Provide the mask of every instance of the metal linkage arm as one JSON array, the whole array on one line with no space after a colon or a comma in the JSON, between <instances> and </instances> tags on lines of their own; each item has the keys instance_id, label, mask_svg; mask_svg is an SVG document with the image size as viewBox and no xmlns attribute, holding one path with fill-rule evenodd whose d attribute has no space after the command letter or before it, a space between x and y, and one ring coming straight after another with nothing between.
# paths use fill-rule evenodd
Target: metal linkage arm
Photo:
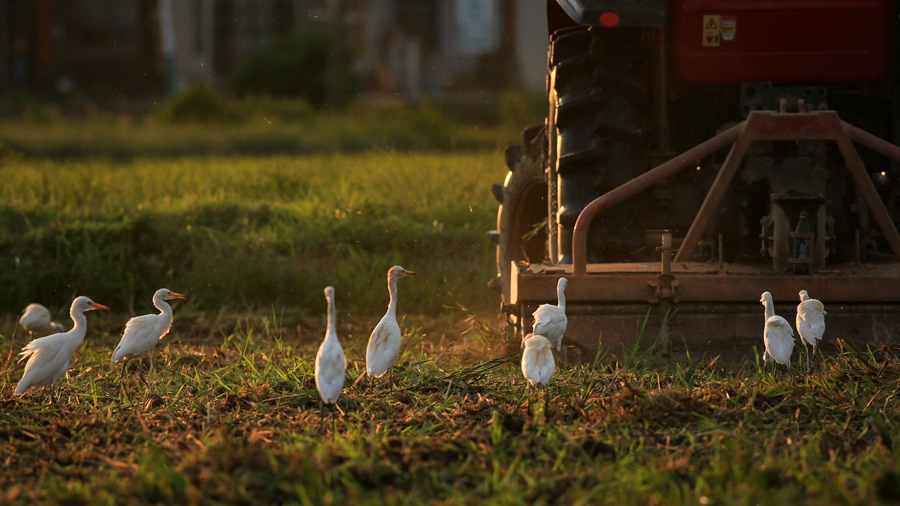
<instances>
[{"instance_id":1,"label":"metal linkage arm","mask_svg":"<svg viewBox=\"0 0 900 506\"><path fill-rule=\"evenodd\" d=\"M900 260L900 236L851 142L856 141L900 163L900 148L841 121L835 111L822 111L807 113L778 113L770 111L752 111L745 121L594 200L581 212L576 222L573 237L573 266L575 275L586 274L587 237L591 222L599 213L730 144L734 144L707 195L675 257L674 262L685 262L690 259L709 222L736 173L751 143L757 140L832 140L836 142L874 217L896 257Z\"/></svg>"}]
</instances>

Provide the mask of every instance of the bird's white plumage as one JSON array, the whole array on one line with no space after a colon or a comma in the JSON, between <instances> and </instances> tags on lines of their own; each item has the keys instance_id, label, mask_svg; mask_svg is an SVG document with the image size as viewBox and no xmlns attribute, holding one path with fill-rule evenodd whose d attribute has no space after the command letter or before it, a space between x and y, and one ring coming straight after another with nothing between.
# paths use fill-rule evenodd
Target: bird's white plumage
<instances>
[{"instance_id":1,"label":"bird's white plumage","mask_svg":"<svg viewBox=\"0 0 900 506\"><path fill-rule=\"evenodd\" d=\"M818 300L809 298L806 290L801 290L800 295L801 302L797 307L796 327L801 338L804 342L815 346L823 339L825 328L825 316L827 313L824 309L824 304Z\"/></svg>"},{"instance_id":2,"label":"bird's white plumage","mask_svg":"<svg viewBox=\"0 0 900 506\"><path fill-rule=\"evenodd\" d=\"M790 366L792 352L794 345L793 331L787 320L778 315L768 318L765 325L764 338L765 345L768 356L780 364Z\"/></svg>"},{"instance_id":3,"label":"bird's white plumage","mask_svg":"<svg viewBox=\"0 0 900 506\"><path fill-rule=\"evenodd\" d=\"M52 385L64 376L70 364L71 357L81 344L86 334L86 319L83 312L95 309L108 309L107 307L93 302L88 297L80 296L75 299L71 305L70 314L74 322L73 328L67 332L59 333L36 339L30 342L22 349L20 361L27 359L23 376L16 386L15 394L21 394L27 391L30 387Z\"/></svg>"},{"instance_id":4,"label":"bird's white plumage","mask_svg":"<svg viewBox=\"0 0 900 506\"><path fill-rule=\"evenodd\" d=\"M390 297L390 302L386 313L375 327L369 339L366 354L366 362L367 376L382 377L389 369L398 355L401 345L401 330L396 318L397 298L397 280L408 275L415 275L414 271L409 271L400 266L393 266L388 272L388 285Z\"/></svg>"},{"instance_id":5,"label":"bird's white plumage","mask_svg":"<svg viewBox=\"0 0 900 506\"><path fill-rule=\"evenodd\" d=\"M315 381L317 389L323 401L327 404L335 403L339 397L344 384L346 361L344 353L337 336L335 320L334 288L329 286L325 290L325 295L328 302L328 324L325 338L319 348L315 360Z\"/></svg>"},{"instance_id":6,"label":"bird's white plumage","mask_svg":"<svg viewBox=\"0 0 900 506\"><path fill-rule=\"evenodd\" d=\"M65 330L62 324L51 321L52 317L50 311L43 305L36 303L32 303L27 306L24 313L19 320L19 324L27 331L31 334L37 333L42 334L53 332L61 332Z\"/></svg>"},{"instance_id":7,"label":"bird's white plumage","mask_svg":"<svg viewBox=\"0 0 900 506\"><path fill-rule=\"evenodd\" d=\"M794 344L793 330L787 320L780 316L774 315L774 305L772 297L769 292L764 292L761 296L760 301L764 305L765 309L766 318L764 330L764 336L765 352L763 356L764 361L771 359L778 363L791 367L791 357Z\"/></svg>"},{"instance_id":8,"label":"bird's white plumage","mask_svg":"<svg viewBox=\"0 0 900 506\"><path fill-rule=\"evenodd\" d=\"M171 307L165 300L178 298L185 299L184 295L162 288L153 295L153 304L162 313L139 316L132 318L127 322L123 335L112 356L112 361L118 361L122 359L140 358L151 352L169 331L173 320L173 315Z\"/></svg>"},{"instance_id":9,"label":"bird's white plumage","mask_svg":"<svg viewBox=\"0 0 900 506\"><path fill-rule=\"evenodd\" d=\"M564 292L567 284L567 278L561 277L558 282L557 293L558 291L558 305L542 304L534 311L533 334L544 336L559 352L562 340L567 327L567 319L565 311L565 296ZM524 349L524 340L522 345Z\"/></svg>"},{"instance_id":10,"label":"bird's white plumage","mask_svg":"<svg viewBox=\"0 0 900 506\"><path fill-rule=\"evenodd\" d=\"M555 372L555 364L550 341L545 336L533 334L529 334L523 341L525 350L522 357L521 368L523 374L525 378L531 386L547 386L550 382Z\"/></svg>"}]
</instances>

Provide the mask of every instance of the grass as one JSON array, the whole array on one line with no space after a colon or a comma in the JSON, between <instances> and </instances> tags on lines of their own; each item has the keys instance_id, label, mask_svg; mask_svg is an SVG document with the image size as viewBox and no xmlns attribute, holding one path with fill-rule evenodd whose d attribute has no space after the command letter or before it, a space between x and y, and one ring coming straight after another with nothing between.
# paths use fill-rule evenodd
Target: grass
<instances>
[{"instance_id":1,"label":"grass","mask_svg":"<svg viewBox=\"0 0 900 506\"><path fill-rule=\"evenodd\" d=\"M166 108L144 115L104 112L89 105L71 106L84 111L79 119L64 118L54 107L31 103L25 104L22 120L0 122L0 151L33 158L108 158L169 157L206 155L319 154L351 153L385 149L408 151L434 152L498 150L520 142L521 128L542 122L546 106L535 107L533 98L510 93L498 106L487 107L491 112L479 126L456 116L452 105L424 103L414 107L401 104L359 104L339 113L318 112L301 102L258 97L241 101L223 101L210 112L214 118L176 121L166 117Z\"/></svg>"},{"instance_id":2,"label":"grass","mask_svg":"<svg viewBox=\"0 0 900 506\"><path fill-rule=\"evenodd\" d=\"M7 503L51 504L224 503L367 504L400 503L475 504L875 504L900 498L896 429L900 423L896 406L900 365L895 349L853 349L840 342L810 375L799 375L794 386L783 373L763 372L755 362L727 365L716 362L669 363L634 349L620 362L562 368L554 379L550 412L528 417L517 355L491 356L485 345L499 338L484 321L465 325L461 316L438 322L405 322L405 345L394 371L394 388L352 383L362 367L365 341L341 337L351 363L333 433L330 410L321 412L312 377L314 352L324 328L315 324L301 337L270 317L247 318L232 332L214 330L198 338L182 327L162 343L146 389L130 374L124 394L117 389L118 367L108 359L119 333L107 315L89 315L90 335L77 356L57 406L43 404L39 390L14 399L11 393L21 371L10 364L2 370L0 485Z\"/></svg>"},{"instance_id":3,"label":"grass","mask_svg":"<svg viewBox=\"0 0 900 506\"><path fill-rule=\"evenodd\" d=\"M66 320L69 303L77 295L85 294L119 312L151 311L150 296L162 286L187 294L197 311L277 311L323 313L322 288L330 284L336 287L337 306L342 315L381 315L387 303L386 269L398 263L419 274L400 283L401 312L438 315L448 307L494 308L495 296L483 287L494 275L493 252L483 233L495 226L496 204L489 192L490 183L502 180L506 170L498 153L410 154L381 151L364 154L184 157L175 159L94 160L66 161L9 158L3 161L0 199L0 282L7 288L0 293L0 312L16 313L30 301L41 301Z\"/></svg>"}]
</instances>

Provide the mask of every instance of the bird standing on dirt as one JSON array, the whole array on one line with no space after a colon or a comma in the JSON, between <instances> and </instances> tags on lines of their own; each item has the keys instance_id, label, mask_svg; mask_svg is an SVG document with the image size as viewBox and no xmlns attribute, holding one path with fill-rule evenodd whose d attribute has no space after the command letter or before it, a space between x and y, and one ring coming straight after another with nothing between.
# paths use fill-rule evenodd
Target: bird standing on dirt
<instances>
[{"instance_id":1,"label":"bird standing on dirt","mask_svg":"<svg viewBox=\"0 0 900 506\"><path fill-rule=\"evenodd\" d=\"M527 381L529 394L533 387L542 387L545 391L545 414L549 403L549 392L547 388L555 372L555 364L550 341L545 336L534 334L528 334L523 341L525 350L522 357L521 368L523 375ZM531 403L529 395L529 409Z\"/></svg>"},{"instance_id":2,"label":"bird standing on dirt","mask_svg":"<svg viewBox=\"0 0 900 506\"><path fill-rule=\"evenodd\" d=\"M16 388L15 394L24 394L31 386L51 386L51 401L55 403L56 399L53 385L65 375L70 363L72 354L82 343L86 333L86 320L84 312L97 309L110 310L106 306L95 303L85 296L79 296L73 302L70 309L70 314L74 324L73 328L67 332L59 333L39 338L30 342L22 349L20 361L28 358L23 375Z\"/></svg>"},{"instance_id":3,"label":"bird standing on dirt","mask_svg":"<svg viewBox=\"0 0 900 506\"><path fill-rule=\"evenodd\" d=\"M28 332L31 338L34 333L44 334L52 332L62 332L65 330L62 324L51 321L51 312L44 306L37 303L32 303L27 306L24 313L19 320L19 324Z\"/></svg>"},{"instance_id":4,"label":"bird standing on dirt","mask_svg":"<svg viewBox=\"0 0 900 506\"><path fill-rule=\"evenodd\" d=\"M415 272L407 270L397 265L390 268L387 275L390 301L387 311L373 331L368 342L366 354L366 363L367 375L378 378L384 375L390 368L398 355L401 344L401 330L396 318L397 300L397 280L410 275L415 275Z\"/></svg>"},{"instance_id":5,"label":"bird standing on dirt","mask_svg":"<svg viewBox=\"0 0 900 506\"><path fill-rule=\"evenodd\" d=\"M561 277L558 281L557 294L558 292L558 305L542 304L534 311L533 334L543 336L560 352L563 337L567 327L567 319L565 311L565 289L567 285L567 278ZM523 339L522 346L524 350L525 344Z\"/></svg>"},{"instance_id":6,"label":"bird standing on dirt","mask_svg":"<svg viewBox=\"0 0 900 506\"><path fill-rule=\"evenodd\" d=\"M827 313L822 302L816 299L810 299L806 290L799 291L800 303L797 307L796 326L802 343L806 351L807 365L808 370L811 365L807 343L813 346L813 359L815 358L815 354L817 343L823 339L825 328L825 316Z\"/></svg>"},{"instance_id":7,"label":"bird standing on dirt","mask_svg":"<svg viewBox=\"0 0 900 506\"><path fill-rule=\"evenodd\" d=\"M336 328L336 316L333 287L327 286L324 291L328 306L328 318L326 334L324 339L318 350L315 361L315 384L324 404L333 404L337 402L344 384L346 362L345 355L338 339Z\"/></svg>"},{"instance_id":8,"label":"bird standing on dirt","mask_svg":"<svg viewBox=\"0 0 900 506\"><path fill-rule=\"evenodd\" d=\"M185 296L179 293L173 292L165 288L161 288L154 293L153 300L154 306L162 312L158 314L152 314L134 317L127 322L122 338L112 354L112 358L114 362L124 359L120 380L124 378L125 369L129 360L133 358L141 358L151 352L165 335L169 332L173 319L172 307L165 300L178 299L186 300Z\"/></svg>"},{"instance_id":9,"label":"bird standing on dirt","mask_svg":"<svg viewBox=\"0 0 900 506\"><path fill-rule=\"evenodd\" d=\"M787 321L783 317L775 315L773 299L769 292L765 292L761 295L760 302L765 306L765 316L766 318L764 332L765 351L763 357L765 363L770 359L791 369L791 356L794 343L793 330Z\"/></svg>"}]
</instances>

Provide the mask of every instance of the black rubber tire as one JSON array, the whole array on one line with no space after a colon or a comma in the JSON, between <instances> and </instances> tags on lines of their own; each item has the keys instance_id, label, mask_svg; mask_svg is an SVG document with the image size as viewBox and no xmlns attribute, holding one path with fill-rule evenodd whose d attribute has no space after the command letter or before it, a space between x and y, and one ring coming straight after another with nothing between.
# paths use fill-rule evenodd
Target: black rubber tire
<instances>
[{"instance_id":1,"label":"black rubber tire","mask_svg":"<svg viewBox=\"0 0 900 506\"><path fill-rule=\"evenodd\" d=\"M558 210L561 263L571 263L571 236L578 214L592 200L638 175L641 166L643 99L645 92L639 78L644 70L641 63L643 31L636 29L607 29L592 27L574 27L560 30L551 37L549 53L550 76L548 82L551 117L550 136L556 147L556 170L560 177ZM636 225L637 205L631 200L620 204L605 212L594 221L590 232L588 261L631 261L630 253L644 246L643 234Z\"/></svg>"}]
</instances>

